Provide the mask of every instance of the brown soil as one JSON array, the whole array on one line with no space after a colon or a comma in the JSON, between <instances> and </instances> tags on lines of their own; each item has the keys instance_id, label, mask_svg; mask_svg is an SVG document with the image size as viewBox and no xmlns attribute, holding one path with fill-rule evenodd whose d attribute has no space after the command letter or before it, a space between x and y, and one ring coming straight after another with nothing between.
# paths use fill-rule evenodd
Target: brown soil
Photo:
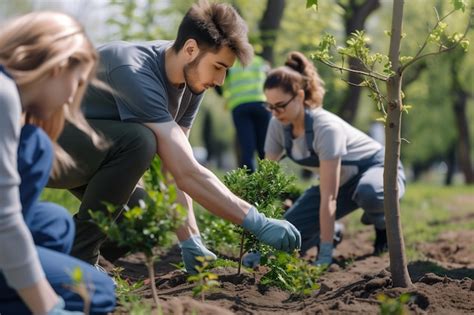
<instances>
[{"instance_id":1,"label":"brown soil","mask_svg":"<svg viewBox=\"0 0 474 315\"><path fill-rule=\"evenodd\" d=\"M156 280L164 314L326 314L378 314L379 303L376 297L381 293L394 298L405 292L410 293L412 297L407 307L411 314L474 314L474 250L473 245L474 231L449 232L442 234L435 243L421 244L416 248L428 258L424 261L417 261L409 264L409 271L415 287L407 289L393 288L388 269L388 254L376 258L370 255L372 249L371 242L372 233L370 229L365 229L345 239L335 251L336 262L321 278L321 288L310 296L303 299L294 299L287 292L274 288L263 289L255 284L255 278L253 274L236 275L236 270L231 268L221 268L213 271L220 276L221 286L213 292L206 294L205 303L191 296L193 285L186 283L186 275L168 264L180 262L180 256L178 248L171 249L156 266L158 276ZM134 279L143 279L147 277L143 256L139 254L129 256L116 264L125 268L124 276ZM139 293L145 303L152 303L150 290L145 286ZM114 314L127 314L120 305Z\"/></svg>"}]
</instances>

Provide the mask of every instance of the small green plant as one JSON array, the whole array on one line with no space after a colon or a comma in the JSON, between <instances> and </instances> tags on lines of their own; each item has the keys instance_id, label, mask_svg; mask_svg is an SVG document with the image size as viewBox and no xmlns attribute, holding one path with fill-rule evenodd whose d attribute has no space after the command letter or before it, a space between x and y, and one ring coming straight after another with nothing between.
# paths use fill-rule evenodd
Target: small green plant
<instances>
[{"instance_id":1,"label":"small green plant","mask_svg":"<svg viewBox=\"0 0 474 315\"><path fill-rule=\"evenodd\" d=\"M108 213L97 212L89 211L92 218L105 234L112 240L123 246L131 248L133 252L144 252L154 301L158 309L160 309L158 299L155 281L154 264L156 258L153 252L154 247L159 245L162 250L172 245L173 233L184 221L185 217L185 211L183 207L175 202L177 194L175 186L167 184L164 176L161 171L161 164L158 158L155 158L144 178L145 188L147 195L145 200L140 200L139 205L130 209L125 206L122 220L116 220L116 206L107 203Z\"/></svg>"},{"instance_id":2,"label":"small green plant","mask_svg":"<svg viewBox=\"0 0 474 315\"><path fill-rule=\"evenodd\" d=\"M203 211L197 215L197 220L200 227L202 227L201 232L202 238L206 240L206 244L213 250L226 255L234 257L239 254L233 245L239 241L240 237L239 233L234 229L234 225L230 222L215 216L206 211Z\"/></svg>"},{"instance_id":3,"label":"small green plant","mask_svg":"<svg viewBox=\"0 0 474 315\"><path fill-rule=\"evenodd\" d=\"M283 252L278 252L273 255L264 258L262 263L271 269L265 274L260 281L261 285L275 286L290 292L296 297L302 297L310 294L315 290L321 288L317 281L323 271L322 267L317 267L308 263L308 262L297 257L297 253L291 254Z\"/></svg>"},{"instance_id":4,"label":"small green plant","mask_svg":"<svg viewBox=\"0 0 474 315\"><path fill-rule=\"evenodd\" d=\"M402 315L409 314L406 304L410 301L411 297L409 293L405 293L401 294L398 298L391 298L382 293L377 296L377 301L381 302L380 307L380 315Z\"/></svg>"},{"instance_id":5,"label":"small green plant","mask_svg":"<svg viewBox=\"0 0 474 315\"><path fill-rule=\"evenodd\" d=\"M90 313L91 297L93 288L87 285L86 281L85 281L82 269L78 265L70 272L70 276L72 281L72 285L67 285L67 288L81 297L84 303L83 311L86 315Z\"/></svg>"},{"instance_id":6,"label":"small green plant","mask_svg":"<svg viewBox=\"0 0 474 315\"><path fill-rule=\"evenodd\" d=\"M224 176L224 182L228 188L238 196L255 206L259 211L272 218L281 218L283 213L282 208L281 197L291 190L295 180L294 176L287 176L283 171L277 162L268 160L260 160L258 163L258 168L254 173L250 173L246 167L235 170L228 173ZM255 236L245 231L240 226L237 229L241 235L238 274L240 274L243 255L250 250L260 251L262 255L266 255L271 251L270 247L259 243Z\"/></svg>"},{"instance_id":7,"label":"small green plant","mask_svg":"<svg viewBox=\"0 0 474 315\"><path fill-rule=\"evenodd\" d=\"M142 299L138 292L144 289L144 280L134 281L130 281L129 279L123 278L120 275L124 268L119 267L112 270L113 276L117 284L115 290L119 304L126 309L127 314L134 315L144 315L151 314L152 312L151 306L142 302Z\"/></svg>"},{"instance_id":8,"label":"small green plant","mask_svg":"<svg viewBox=\"0 0 474 315\"><path fill-rule=\"evenodd\" d=\"M198 273L194 275L189 276L187 280L189 282L195 282L196 286L193 289L193 295L196 296L201 295L201 301L204 302L205 300L205 293L209 291L220 284L218 280L217 282L218 277L217 275L209 271L210 266L209 263L213 260L212 257L202 257L195 257L200 263L201 261L201 266L196 266Z\"/></svg>"},{"instance_id":9,"label":"small green plant","mask_svg":"<svg viewBox=\"0 0 474 315\"><path fill-rule=\"evenodd\" d=\"M125 278L122 278L121 273L124 269L121 267L117 267L112 270L113 277L116 283L115 291L117 296L118 301L123 305L125 305L130 302L134 300L136 296L135 293L139 290L143 288L144 284L144 280L135 281L131 281Z\"/></svg>"}]
</instances>

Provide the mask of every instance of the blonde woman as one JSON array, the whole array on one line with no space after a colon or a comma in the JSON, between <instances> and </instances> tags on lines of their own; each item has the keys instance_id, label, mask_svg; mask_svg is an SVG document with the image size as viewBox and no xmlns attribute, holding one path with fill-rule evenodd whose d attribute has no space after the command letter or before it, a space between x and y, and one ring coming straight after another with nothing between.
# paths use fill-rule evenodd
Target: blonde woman
<instances>
[{"instance_id":1,"label":"blonde woman","mask_svg":"<svg viewBox=\"0 0 474 315\"><path fill-rule=\"evenodd\" d=\"M79 23L67 15L53 12L35 12L15 19L0 28L0 254L0 314L79 314L68 310L83 310L83 303L79 296L66 289L72 283L70 272L76 267L81 267L86 282L91 286L91 313L98 314L112 311L115 303L113 284L110 278L90 266L68 255L72 245L74 234L74 224L66 210L52 203L39 202L38 197L49 178L52 168L53 175L74 164L70 158L55 142L62 130L66 119L92 138L92 142L99 146L99 139L83 118L79 106L86 86L93 74L97 59L97 54Z\"/></svg>"}]
</instances>

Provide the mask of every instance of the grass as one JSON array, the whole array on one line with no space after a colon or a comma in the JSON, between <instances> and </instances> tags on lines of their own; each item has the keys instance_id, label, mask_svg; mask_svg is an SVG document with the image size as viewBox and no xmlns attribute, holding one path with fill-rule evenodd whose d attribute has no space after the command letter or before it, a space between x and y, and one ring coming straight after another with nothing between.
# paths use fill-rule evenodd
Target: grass
<instances>
[{"instance_id":1,"label":"grass","mask_svg":"<svg viewBox=\"0 0 474 315\"><path fill-rule=\"evenodd\" d=\"M407 257L411 261L425 258L415 248L416 244L423 242L432 242L436 240L440 234L447 231L474 230L474 217L469 217L472 213L472 209L474 202L474 195L470 186L458 186L446 187L437 185L422 183L412 183L407 186L407 190L401 204L402 218L402 224L407 252ZM72 214L76 212L79 206L79 201L68 192L64 190L50 189L46 189L42 195L42 199L60 204L67 208ZM346 222L348 230L353 231L364 227L359 221L362 212L359 208L355 213L349 215ZM196 207L198 212L200 207Z\"/></svg>"},{"instance_id":2,"label":"grass","mask_svg":"<svg viewBox=\"0 0 474 315\"><path fill-rule=\"evenodd\" d=\"M423 183L412 183L407 186L407 191L401 202L401 209L402 225L408 260L412 261L426 258L416 248L417 243L432 242L436 240L441 233L449 231L474 230L474 217L469 217L472 213L472 209L474 202L474 195L472 192L472 187L466 186L457 186L447 187ZM349 215L346 222L350 231L355 231L364 227L359 221L363 211L359 209L356 213Z\"/></svg>"}]
</instances>

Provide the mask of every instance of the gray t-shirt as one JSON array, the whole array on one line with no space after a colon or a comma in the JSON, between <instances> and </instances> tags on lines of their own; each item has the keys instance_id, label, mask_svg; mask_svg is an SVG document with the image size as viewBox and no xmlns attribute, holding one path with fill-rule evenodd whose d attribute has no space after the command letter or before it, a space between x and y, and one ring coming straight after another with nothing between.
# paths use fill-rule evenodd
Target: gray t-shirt
<instances>
[{"instance_id":1,"label":"gray t-shirt","mask_svg":"<svg viewBox=\"0 0 474 315\"><path fill-rule=\"evenodd\" d=\"M332 160L340 157L342 161L358 161L369 158L382 148L380 144L361 131L355 128L336 115L322 108L318 108L308 111L313 119L313 127L314 133L313 150L318 156L320 160ZM284 125L275 118L272 118L268 129L265 144L265 153L280 156L284 154L285 148ZM292 154L295 159L301 159L310 156L304 133L302 136L293 139ZM359 172L357 166L349 165L341 165L341 174L340 185L342 185ZM311 167L312 171L319 173L319 168Z\"/></svg>"},{"instance_id":2,"label":"gray t-shirt","mask_svg":"<svg viewBox=\"0 0 474 315\"><path fill-rule=\"evenodd\" d=\"M202 94L197 95L192 93L187 86L178 88L170 84L167 78L165 68L165 51L172 43L168 41L154 41L142 43L114 42L106 44L98 48L101 62L98 68L98 78L108 84L116 92L112 93L95 87L90 87L83 101L86 117L90 119L109 119L144 123L148 122L165 123L173 120L183 127L190 128L196 115L202 99Z\"/></svg>"},{"instance_id":3,"label":"gray t-shirt","mask_svg":"<svg viewBox=\"0 0 474 315\"><path fill-rule=\"evenodd\" d=\"M16 289L28 287L45 277L43 272L33 240L23 217L19 191L20 177L17 167L17 152L19 144L21 125L21 108L20 97L15 83L3 70L0 64L0 109L2 113L0 117L0 271L5 277L9 286Z\"/></svg>"}]
</instances>

